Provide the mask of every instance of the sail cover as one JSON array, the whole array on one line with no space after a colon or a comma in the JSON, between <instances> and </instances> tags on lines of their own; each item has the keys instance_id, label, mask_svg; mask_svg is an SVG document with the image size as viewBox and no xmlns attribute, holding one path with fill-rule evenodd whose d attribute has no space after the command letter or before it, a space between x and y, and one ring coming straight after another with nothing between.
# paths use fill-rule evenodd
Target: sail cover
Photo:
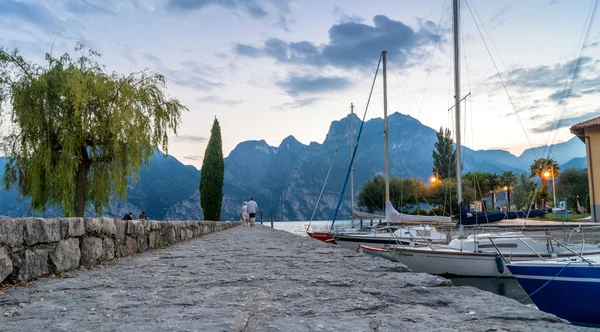
<instances>
[{"instance_id":1,"label":"sail cover","mask_svg":"<svg viewBox=\"0 0 600 332\"><path fill-rule=\"evenodd\" d=\"M354 218L361 219L367 219L365 220L372 219L377 219L381 220L386 219L386 216L385 215L381 215L375 214L359 211L357 211L353 209L352 211L352 215Z\"/></svg>"},{"instance_id":2,"label":"sail cover","mask_svg":"<svg viewBox=\"0 0 600 332\"><path fill-rule=\"evenodd\" d=\"M398 212L393 206L390 201L386 201L386 222L421 222L425 223L430 222L444 222L451 223L452 221L450 217L440 216L429 216L411 215Z\"/></svg>"}]
</instances>

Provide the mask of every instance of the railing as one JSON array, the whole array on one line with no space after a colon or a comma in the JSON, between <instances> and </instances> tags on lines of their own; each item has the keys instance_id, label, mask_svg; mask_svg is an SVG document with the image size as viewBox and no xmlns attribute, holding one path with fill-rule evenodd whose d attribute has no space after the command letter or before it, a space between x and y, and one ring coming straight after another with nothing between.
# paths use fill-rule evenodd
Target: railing
<instances>
[{"instance_id":1,"label":"railing","mask_svg":"<svg viewBox=\"0 0 600 332\"><path fill-rule=\"evenodd\" d=\"M541 238L546 240L551 247L552 241L556 242L558 246L566 249L574 255L578 257L583 261L587 262L591 267L593 264L592 262L583 257L583 247L586 241L583 241L582 246L582 254L578 254L566 245L561 242L552 236L546 235L528 235L527 238ZM490 236L489 239L492 244L496 250L503 260L505 264L509 264L509 262L504 256L494 241L494 238L516 238L520 241L542 260L544 261L547 260L524 241L522 240L522 236Z\"/></svg>"}]
</instances>

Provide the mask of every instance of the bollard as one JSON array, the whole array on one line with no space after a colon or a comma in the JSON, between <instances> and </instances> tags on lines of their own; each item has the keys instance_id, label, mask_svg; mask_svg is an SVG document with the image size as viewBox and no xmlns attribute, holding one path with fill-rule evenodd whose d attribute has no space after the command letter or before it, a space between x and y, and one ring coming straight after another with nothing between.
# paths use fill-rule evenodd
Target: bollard
<instances>
[{"instance_id":1,"label":"bollard","mask_svg":"<svg viewBox=\"0 0 600 332\"><path fill-rule=\"evenodd\" d=\"M261 212L260 215L260 222L262 226L263 224L263 212Z\"/></svg>"},{"instance_id":2,"label":"bollard","mask_svg":"<svg viewBox=\"0 0 600 332\"><path fill-rule=\"evenodd\" d=\"M274 228L273 221L273 212L270 212L271 227Z\"/></svg>"},{"instance_id":3,"label":"bollard","mask_svg":"<svg viewBox=\"0 0 600 332\"><path fill-rule=\"evenodd\" d=\"M360 228L364 227L363 226L363 219L360 219Z\"/></svg>"},{"instance_id":4,"label":"bollard","mask_svg":"<svg viewBox=\"0 0 600 332\"><path fill-rule=\"evenodd\" d=\"M371 219L370 222L370 226L373 226L373 219Z\"/></svg>"},{"instance_id":5,"label":"bollard","mask_svg":"<svg viewBox=\"0 0 600 332\"><path fill-rule=\"evenodd\" d=\"M243 222L243 217L241 211L240 214L240 221Z\"/></svg>"}]
</instances>

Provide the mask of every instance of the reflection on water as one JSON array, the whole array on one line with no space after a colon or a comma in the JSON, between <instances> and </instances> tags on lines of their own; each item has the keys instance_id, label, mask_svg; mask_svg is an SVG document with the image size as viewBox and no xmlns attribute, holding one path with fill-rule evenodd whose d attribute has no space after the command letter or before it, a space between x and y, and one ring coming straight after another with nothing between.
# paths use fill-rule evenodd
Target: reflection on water
<instances>
[{"instance_id":1,"label":"reflection on water","mask_svg":"<svg viewBox=\"0 0 600 332\"><path fill-rule=\"evenodd\" d=\"M455 286L471 286L520 301L525 298L521 303L532 306L535 306L527 296L526 292L520 287L516 279L512 278L497 278L499 279L485 278L457 277L455 278L450 278ZM306 231L309 222L305 221L291 221L289 222L274 222L274 228L286 231L301 236L307 236ZM332 221L313 221L310 228L315 231L328 231ZM347 220L335 222L336 228L345 228L351 226L351 221ZM271 225L268 221L265 225Z\"/></svg>"}]
</instances>

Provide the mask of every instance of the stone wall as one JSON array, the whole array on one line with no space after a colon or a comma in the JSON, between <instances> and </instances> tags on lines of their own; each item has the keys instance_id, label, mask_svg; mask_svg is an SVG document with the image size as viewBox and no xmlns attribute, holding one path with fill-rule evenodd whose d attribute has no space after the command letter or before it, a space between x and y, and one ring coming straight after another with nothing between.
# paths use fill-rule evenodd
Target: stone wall
<instances>
[{"instance_id":1,"label":"stone wall","mask_svg":"<svg viewBox=\"0 0 600 332\"><path fill-rule=\"evenodd\" d=\"M61 218L53 219L31 218L13 218L0 217L0 283L20 283L50 274L75 269L81 266L88 266L152 249L164 247L239 225L239 222L189 221L166 221L116 220L109 218Z\"/></svg>"}]
</instances>

